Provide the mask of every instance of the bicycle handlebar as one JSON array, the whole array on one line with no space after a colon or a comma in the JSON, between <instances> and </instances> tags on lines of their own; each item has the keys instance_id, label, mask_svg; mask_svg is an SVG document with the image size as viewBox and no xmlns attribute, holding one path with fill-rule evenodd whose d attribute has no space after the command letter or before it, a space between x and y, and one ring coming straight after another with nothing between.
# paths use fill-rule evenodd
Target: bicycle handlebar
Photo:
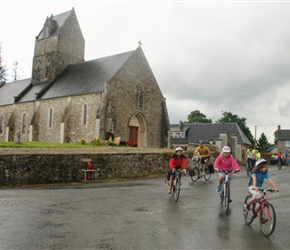
<instances>
[{"instance_id":1,"label":"bicycle handlebar","mask_svg":"<svg viewBox=\"0 0 290 250\"><path fill-rule=\"evenodd\" d=\"M259 188L259 192L264 192L262 193L271 192L272 193L276 191L272 188L263 189L265 188ZM251 188L254 190L255 190L255 188Z\"/></svg>"}]
</instances>

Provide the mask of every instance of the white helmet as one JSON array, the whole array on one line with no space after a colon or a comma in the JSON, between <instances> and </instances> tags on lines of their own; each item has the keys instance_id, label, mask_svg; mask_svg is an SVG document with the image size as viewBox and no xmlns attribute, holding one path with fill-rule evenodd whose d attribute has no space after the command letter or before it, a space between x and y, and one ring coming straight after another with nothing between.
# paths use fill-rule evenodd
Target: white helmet
<instances>
[{"instance_id":1,"label":"white helmet","mask_svg":"<svg viewBox=\"0 0 290 250\"><path fill-rule=\"evenodd\" d=\"M178 146L177 146L175 150L175 152L179 151L183 151L182 147Z\"/></svg>"},{"instance_id":2,"label":"white helmet","mask_svg":"<svg viewBox=\"0 0 290 250\"><path fill-rule=\"evenodd\" d=\"M230 147L226 146L224 146L222 150L222 152L230 153L229 152L231 151Z\"/></svg>"},{"instance_id":3,"label":"white helmet","mask_svg":"<svg viewBox=\"0 0 290 250\"><path fill-rule=\"evenodd\" d=\"M258 159L255 164L255 168L256 167L262 163L264 162L268 162L266 160L261 158L262 159Z\"/></svg>"}]
</instances>

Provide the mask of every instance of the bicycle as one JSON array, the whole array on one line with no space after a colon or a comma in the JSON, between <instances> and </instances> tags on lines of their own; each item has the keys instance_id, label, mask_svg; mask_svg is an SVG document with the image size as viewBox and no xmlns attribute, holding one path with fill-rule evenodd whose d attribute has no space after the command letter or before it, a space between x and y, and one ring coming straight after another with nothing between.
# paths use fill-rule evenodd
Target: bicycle
<instances>
[{"instance_id":1,"label":"bicycle","mask_svg":"<svg viewBox=\"0 0 290 250\"><path fill-rule=\"evenodd\" d=\"M210 179L211 175L211 174L208 167L204 164L202 164L200 163L201 159L198 157L193 157L192 160L194 161L195 165L190 171L190 176L192 181L195 182L199 179L203 177L207 182Z\"/></svg>"},{"instance_id":2,"label":"bicycle","mask_svg":"<svg viewBox=\"0 0 290 250\"><path fill-rule=\"evenodd\" d=\"M252 170L254 166L254 162L253 161L248 159L248 163L246 164L245 168L247 172L247 176L250 176L252 172Z\"/></svg>"},{"instance_id":3,"label":"bicycle","mask_svg":"<svg viewBox=\"0 0 290 250\"><path fill-rule=\"evenodd\" d=\"M174 178L172 184L172 196L174 197L175 201L178 201L180 193L180 187L179 172L180 174L182 170L180 169L179 168L178 172L173 169L171 170L174 171ZM168 187L170 185L168 177L165 180L165 184L167 180L168 183Z\"/></svg>"},{"instance_id":4,"label":"bicycle","mask_svg":"<svg viewBox=\"0 0 290 250\"><path fill-rule=\"evenodd\" d=\"M231 201L230 196L230 178L232 173L238 172L239 171L230 170L226 171L222 170L220 172L224 173L225 175L225 177L221 186L221 190L219 191L220 197L220 201L222 206L224 202L224 204L225 210L228 211L229 209L229 205Z\"/></svg>"},{"instance_id":5,"label":"bicycle","mask_svg":"<svg viewBox=\"0 0 290 250\"><path fill-rule=\"evenodd\" d=\"M272 204L267 201L267 192L271 192L271 193L275 192L275 190L271 188L265 189L260 188L259 191L263 193L263 196L259 199L253 201L250 205L250 209L248 210L244 208L243 209L244 219L246 223L246 224L250 225L253 221L255 218L259 217L260 228L262 232L265 236L270 236L274 231L276 223L276 215L275 210ZM247 195L244 201L244 205L245 204L252 198L252 195Z\"/></svg>"},{"instance_id":6,"label":"bicycle","mask_svg":"<svg viewBox=\"0 0 290 250\"><path fill-rule=\"evenodd\" d=\"M277 161L277 166L279 170L282 168L282 158L278 158Z\"/></svg>"}]
</instances>

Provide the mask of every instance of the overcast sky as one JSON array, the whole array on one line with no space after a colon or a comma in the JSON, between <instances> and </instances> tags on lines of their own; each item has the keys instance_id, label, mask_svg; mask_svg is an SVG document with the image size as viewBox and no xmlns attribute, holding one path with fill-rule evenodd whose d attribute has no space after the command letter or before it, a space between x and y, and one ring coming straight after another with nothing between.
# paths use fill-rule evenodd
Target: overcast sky
<instances>
[{"instance_id":1,"label":"overcast sky","mask_svg":"<svg viewBox=\"0 0 290 250\"><path fill-rule=\"evenodd\" d=\"M47 16L60 14L74 8L86 42L85 61L134 50L138 47L138 40L142 41L142 48L166 100L171 125L186 120L191 111L198 110L216 122L222 115L222 110L247 118L247 125L258 139L263 131L271 144L274 140L273 134L279 124L282 129L290 129L290 2L218 1L56 1L0 1L1 11L0 18L1 28L0 41L2 49L2 56L7 68L11 70L13 62L18 61L22 74L22 79L31 77L35 38L42 28ZM10 72L9 81L12 77L12 72Z\"/></svg>"}]
</instances>

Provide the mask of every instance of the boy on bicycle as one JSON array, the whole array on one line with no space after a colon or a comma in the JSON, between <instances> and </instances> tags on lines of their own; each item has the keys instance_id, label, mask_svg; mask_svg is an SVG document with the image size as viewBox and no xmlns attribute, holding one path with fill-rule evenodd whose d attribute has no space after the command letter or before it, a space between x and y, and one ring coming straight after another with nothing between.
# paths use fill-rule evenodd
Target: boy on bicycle
<instances>
[{"instance_id":1,"label":"boy on bicycle","mask_svg":"<svg viewBox=\"0 0 290 250\"><path fill-rule=\"evenodd\" d=\"M221 189L221 185L225 177L225 173L221 172L224 171L229 171L233 169L235 171L239 171L240 169L240 167L234 158L231 154L231 150L230 147L226 146L224 146L222 150L222 152L216 159L214 163L214 168L219 174L218 184L215 191L220 192ZM229 181L231 181L231 175L229 178Z\"/></svg>"},{"instance_id":2,"label":"boy on bicycle","mask_svg":"<svg viewBox=\"0 0 290 250\"><path fill-rule=\"evenodd\" d=\"M172 192L172 185L175 171L177 171L181 170L186 171L187 165L187 161L185 155L181 153L183 151L182 147L178 146L177 148L176 146L175 152L173 155L170 159L169 164L170 170L170 174L169 187L168 194L171 194ZM181 184L181 175L179 171L179 176L180 186Z\"/></svg>"},{"instance_id":3,"label":"boy on bicycle","mask_svg":"<svg viewBox=\"0 0 290 250\"><path fill-rule=\"evenodd\" d=\"M254 169L253 167L251 178L249 184L249 191L252 195L252 198L248 201L249 202L244 204L244 208L247 210L250 210L250 205L254 200L259 199L263 196L261 192L259 192L259 188L262 188L262 186L264 179L267 179L273 187L276 192L280 192L276 185L274 181L270 178L267 167L267 161L264 159L258 159L256 163Z\"/></svg>"}]
</instances>

